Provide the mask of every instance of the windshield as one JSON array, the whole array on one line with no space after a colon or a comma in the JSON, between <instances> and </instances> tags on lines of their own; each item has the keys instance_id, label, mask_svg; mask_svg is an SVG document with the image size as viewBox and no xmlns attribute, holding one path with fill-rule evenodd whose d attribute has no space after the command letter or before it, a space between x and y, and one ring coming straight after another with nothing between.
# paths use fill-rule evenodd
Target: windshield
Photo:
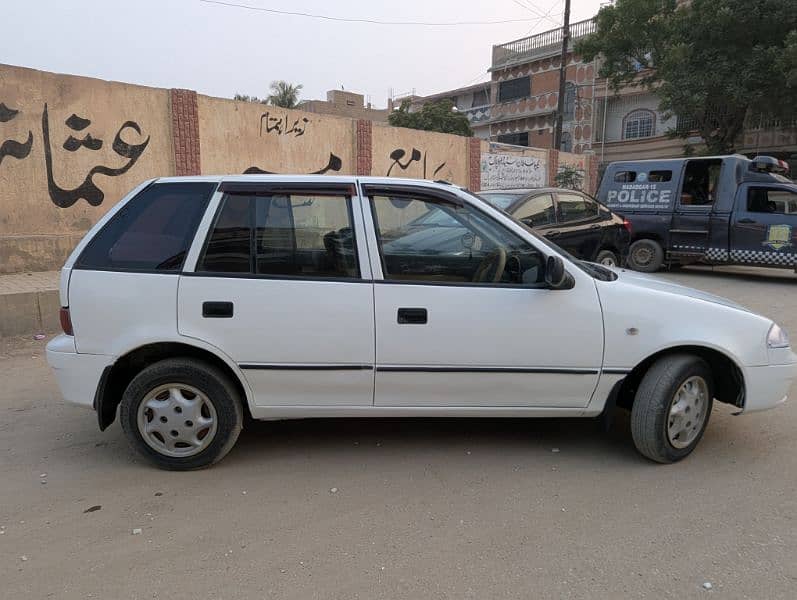
<instances>
[{"instance_id":1,"label":"windshield","mask_svg":"<svg viewBox=\"0 0 797 600\"><path fill-rule=\"evenodd\" d=\"M492 205L502 210L506 211L509 206L510 206L525 195L525 193L494 193L484 192L477 195Z\"/></svg>"}]
</instances>

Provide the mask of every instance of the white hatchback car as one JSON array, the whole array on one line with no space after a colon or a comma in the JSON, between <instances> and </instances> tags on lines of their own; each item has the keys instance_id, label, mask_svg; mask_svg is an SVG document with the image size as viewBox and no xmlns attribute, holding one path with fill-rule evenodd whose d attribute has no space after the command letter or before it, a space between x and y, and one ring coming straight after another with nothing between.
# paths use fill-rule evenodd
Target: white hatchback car
<instances>
[{"instance_id":1,"label":"white hatchback car","mask_svg":"<svg viewBox=\"0 0 797 600\"><path fill-rule=\"evenodd\" d=\"M387 416L594 417L609 414L617 404L630 409L633 440L642 454L658 462L674 462L691 453L707 425L714 398L750 413L782 403L797 372L797 360L783 331L773 322L721 298L645 276L578 261L499 210L453 185L422 181L359 177L251 176L166 178L143 183L115 206L82 240L63 268L60 289L64 333L48 343L47 357L67 401L94 407L103 431L117 416L134 447L160 467L177 470L204 467L221 459L236 441L247 413L255 419ZM451 218L418 219L429 212L441 212Z\"/></svg>"}]
</instances>

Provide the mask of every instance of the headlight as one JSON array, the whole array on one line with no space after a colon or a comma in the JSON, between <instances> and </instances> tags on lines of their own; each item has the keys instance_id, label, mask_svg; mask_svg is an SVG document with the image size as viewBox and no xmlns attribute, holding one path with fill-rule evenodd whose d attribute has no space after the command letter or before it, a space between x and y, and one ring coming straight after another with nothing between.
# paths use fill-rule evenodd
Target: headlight
<instances>
[{"instance_id":1,"label":"headlight","mask_svg":"<svg viewBox=\"0 0 797 600\"><path fill-rule=\"evenodd\" d=\"M767 345L771 348L787 348L790 346L788 337L785 331L775 323L773 323L769 330L767 338Z\"/></svg>"}]
</instances>

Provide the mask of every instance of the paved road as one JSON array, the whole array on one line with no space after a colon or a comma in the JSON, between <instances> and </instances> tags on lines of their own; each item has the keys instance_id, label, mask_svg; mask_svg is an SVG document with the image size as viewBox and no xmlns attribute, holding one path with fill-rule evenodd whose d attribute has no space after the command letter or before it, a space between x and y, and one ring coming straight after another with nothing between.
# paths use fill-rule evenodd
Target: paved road
<instances>
[{"instance_id":1,"label":"paved road","mask_svg":"<svg viewBox=\"0 0 797 600\"><path fill-rule=\"evenodd\" d=\"M716 408L700 449L678 465L658 466L641 459L633 449L626 418L607 437L586 421L546 420L352 420L261 424L244 431L235 449L218 467L197 473L166 473L148 467L130 451L118 425L100 434L92 413L63 403L43 359L43 342L16 340L3 346L0 367L0 593L3 598L283 598L287 599L470 598L796 598L797 590L797 404L737 419L725 405ZM797 335L797 277L787 272L687 270L662 276L730 297L774 318Z\"/></svg>"}]
</instances>

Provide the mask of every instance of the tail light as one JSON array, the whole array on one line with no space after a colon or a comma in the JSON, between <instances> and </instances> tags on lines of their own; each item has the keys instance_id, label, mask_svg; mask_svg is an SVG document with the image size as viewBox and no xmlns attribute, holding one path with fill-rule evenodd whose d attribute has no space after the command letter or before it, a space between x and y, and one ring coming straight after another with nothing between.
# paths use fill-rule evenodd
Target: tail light
<instances>
[{"instance_id":1,"label":"tail light","mask_svg":"<svg viewBox=\"0 0 797 600\"><path fill-rule=\"evenodd\" d=\"M70 312L68 307L61 307L59 315L60 319L60 324L63 331L66 335L73 336L74 334L73 326L71 320Z\"/></svg>"},{"instance_id":2,"label":"tail light","mask_svg":"<svg viewBox=\"0 0 797 600\"><path fill-rule=\"evenodd\" d=\"M623 226L628 232L630 235L632 232L632 223L627 218L623 217Z\"/></svg>"}]
</instances>

